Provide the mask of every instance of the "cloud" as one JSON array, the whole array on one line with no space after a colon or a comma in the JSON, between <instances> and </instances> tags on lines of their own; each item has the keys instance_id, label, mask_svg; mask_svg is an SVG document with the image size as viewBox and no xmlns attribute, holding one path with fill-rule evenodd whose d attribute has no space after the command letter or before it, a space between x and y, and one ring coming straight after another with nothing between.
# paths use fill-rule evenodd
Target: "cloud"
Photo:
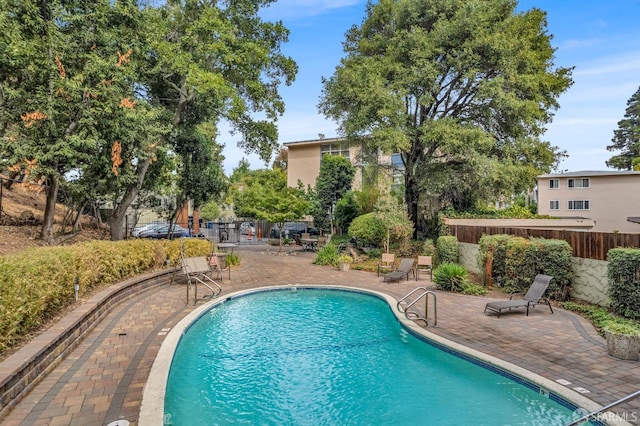
<instances>
[{"instance_id":1,"label":"cloud","mask_svg":"<svg viewBox=\"0 0 640 426\"><path fill-rule=\"evenodd\" d=\"M576 70L574 72L574 76L605 76L617 73L623 73L636 72L640 71L640 51L633 51L622 54L603 57L597 61L584 63L584 64L576 66Z\"/></svg>"}]
</instances>

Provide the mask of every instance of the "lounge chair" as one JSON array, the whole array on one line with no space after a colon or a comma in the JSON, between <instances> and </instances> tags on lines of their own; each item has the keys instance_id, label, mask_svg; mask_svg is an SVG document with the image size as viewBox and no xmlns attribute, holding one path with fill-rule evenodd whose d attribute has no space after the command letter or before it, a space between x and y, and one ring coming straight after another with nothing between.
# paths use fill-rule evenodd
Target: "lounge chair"
<instances>
[{"instance_id":1,"label":"lounge chair","mask_svg":"<svg viewBox=\"0 0 640 426\"><path fill-rule=\"evenodd\" d=\"M522 295L522 293L516 293L511 296L510 300L500 301L487 303L484 312L490 311L498 314L498 318L500 317L502 310L508 309L525 308L527 317L529 312L529 307L535 307L535 305L543 304L548 306L552 314L553 312L549 299L543 296L548 287L549 283L553 277L546 275L539 274L535 278L527 293L523 295L522 299L514 299L515 296Z\"/></svg>"},{"instance_id":2,"label":"lounge chair","mask_svg":"<svg viewBox=\"0 0 640 426\"><path fill-rule=\"evenodd\" d=\"M398 267L397 270L384 275L383 278L383 282L392 281L398 281L404 277L406 277L407 282L408 280L409 274L413 272L413 268L414 260L413 258L402 258Z\"/></svg>"},{"instance_id":3,"label":"lounge chair","mask_svg":"<svg viewBox=\"0 0 640 426\"><path fill-rule=\"evenodd\" d=\"M383 253L377 269L377 275L380 276L381 272L387 271L391 272L395 271L394 270L395 255L392 253Z\"/></svg>"}]
</instances>

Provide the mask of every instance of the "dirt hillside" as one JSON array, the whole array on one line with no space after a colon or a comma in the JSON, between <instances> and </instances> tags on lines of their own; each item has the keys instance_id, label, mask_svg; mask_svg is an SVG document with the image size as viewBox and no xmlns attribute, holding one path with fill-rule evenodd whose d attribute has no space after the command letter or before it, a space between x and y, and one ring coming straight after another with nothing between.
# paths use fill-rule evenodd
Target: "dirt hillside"
<instances>
[{"instance_id":1,"label":"dirt hillside","mask_svg":"<svg viewBox=\"0 0 640 426\"><path fill-rule=\"evenodd\" d=\"M2 188L0 194L0 256L16 252L30 247L47 245L39 239L45 207L46 195L44 191L34 191L19 183L15 183L10 189ZM91 222L90 218L83 218L80 232L72 233L70 224L63 227L64 216L68 211L64 205L58 203L56 207L54 227L55 232L60 236L57 240L62 244L71 244L81 241L93 239L103 239L107 237L104 229L97 229L96 224Z\"/></svg>"}]
</instances>

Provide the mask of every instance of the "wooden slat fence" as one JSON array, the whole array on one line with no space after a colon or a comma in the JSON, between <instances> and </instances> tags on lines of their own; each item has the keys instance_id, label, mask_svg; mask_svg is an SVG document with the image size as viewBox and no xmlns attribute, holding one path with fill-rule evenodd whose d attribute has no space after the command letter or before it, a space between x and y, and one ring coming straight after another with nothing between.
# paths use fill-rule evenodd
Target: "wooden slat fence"
<instances>
[{"instance_id":1,"label":"wooden slat fence","mask_svg":"<svg viewBox=\"0 0 640 426\"><path fill-rule=\"evenodd\" d=\"M640 234L609 233L561 230L517 228L484 226L454 225L447 225L452 235L456 236L459 242L478 244L482 235L504 234L525 237L537 237L549 239L566 240L572 248L573 256L583 258L599 260L607 260L608 249L623 247L631 247L636 248L640 247Z\"/></svg>"}]
</instances>

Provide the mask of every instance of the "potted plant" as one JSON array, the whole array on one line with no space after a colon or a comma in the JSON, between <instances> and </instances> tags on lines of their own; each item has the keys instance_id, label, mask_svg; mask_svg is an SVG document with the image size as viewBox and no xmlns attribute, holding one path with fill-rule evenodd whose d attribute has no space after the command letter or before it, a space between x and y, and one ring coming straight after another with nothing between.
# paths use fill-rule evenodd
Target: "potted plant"
<instances>
[{"instance_id":1,"label":"potted plant","mask_svg":"<svg viewBox=\"0 0 640 426\"><path fill-rule=\"evenodd\" d=\"M347 255L340 255L337 260L337 262L338 266L341 271L348 271L350 268L351 263L353 263L353 259L351 256Z\"/></svg>"},{"instance_id":2,"label":"potted plant","mask_svg":"<svg viewBox=\"0 0 640 426\"><path fill-rule=\"evenodd\" d=\"M640 327L636 325L626 322L615 321L611 320L604 327L604 332L607 342L608 351L609 355L620 359L629 360L640 360Z\"/></svg>"}]
</instances>

